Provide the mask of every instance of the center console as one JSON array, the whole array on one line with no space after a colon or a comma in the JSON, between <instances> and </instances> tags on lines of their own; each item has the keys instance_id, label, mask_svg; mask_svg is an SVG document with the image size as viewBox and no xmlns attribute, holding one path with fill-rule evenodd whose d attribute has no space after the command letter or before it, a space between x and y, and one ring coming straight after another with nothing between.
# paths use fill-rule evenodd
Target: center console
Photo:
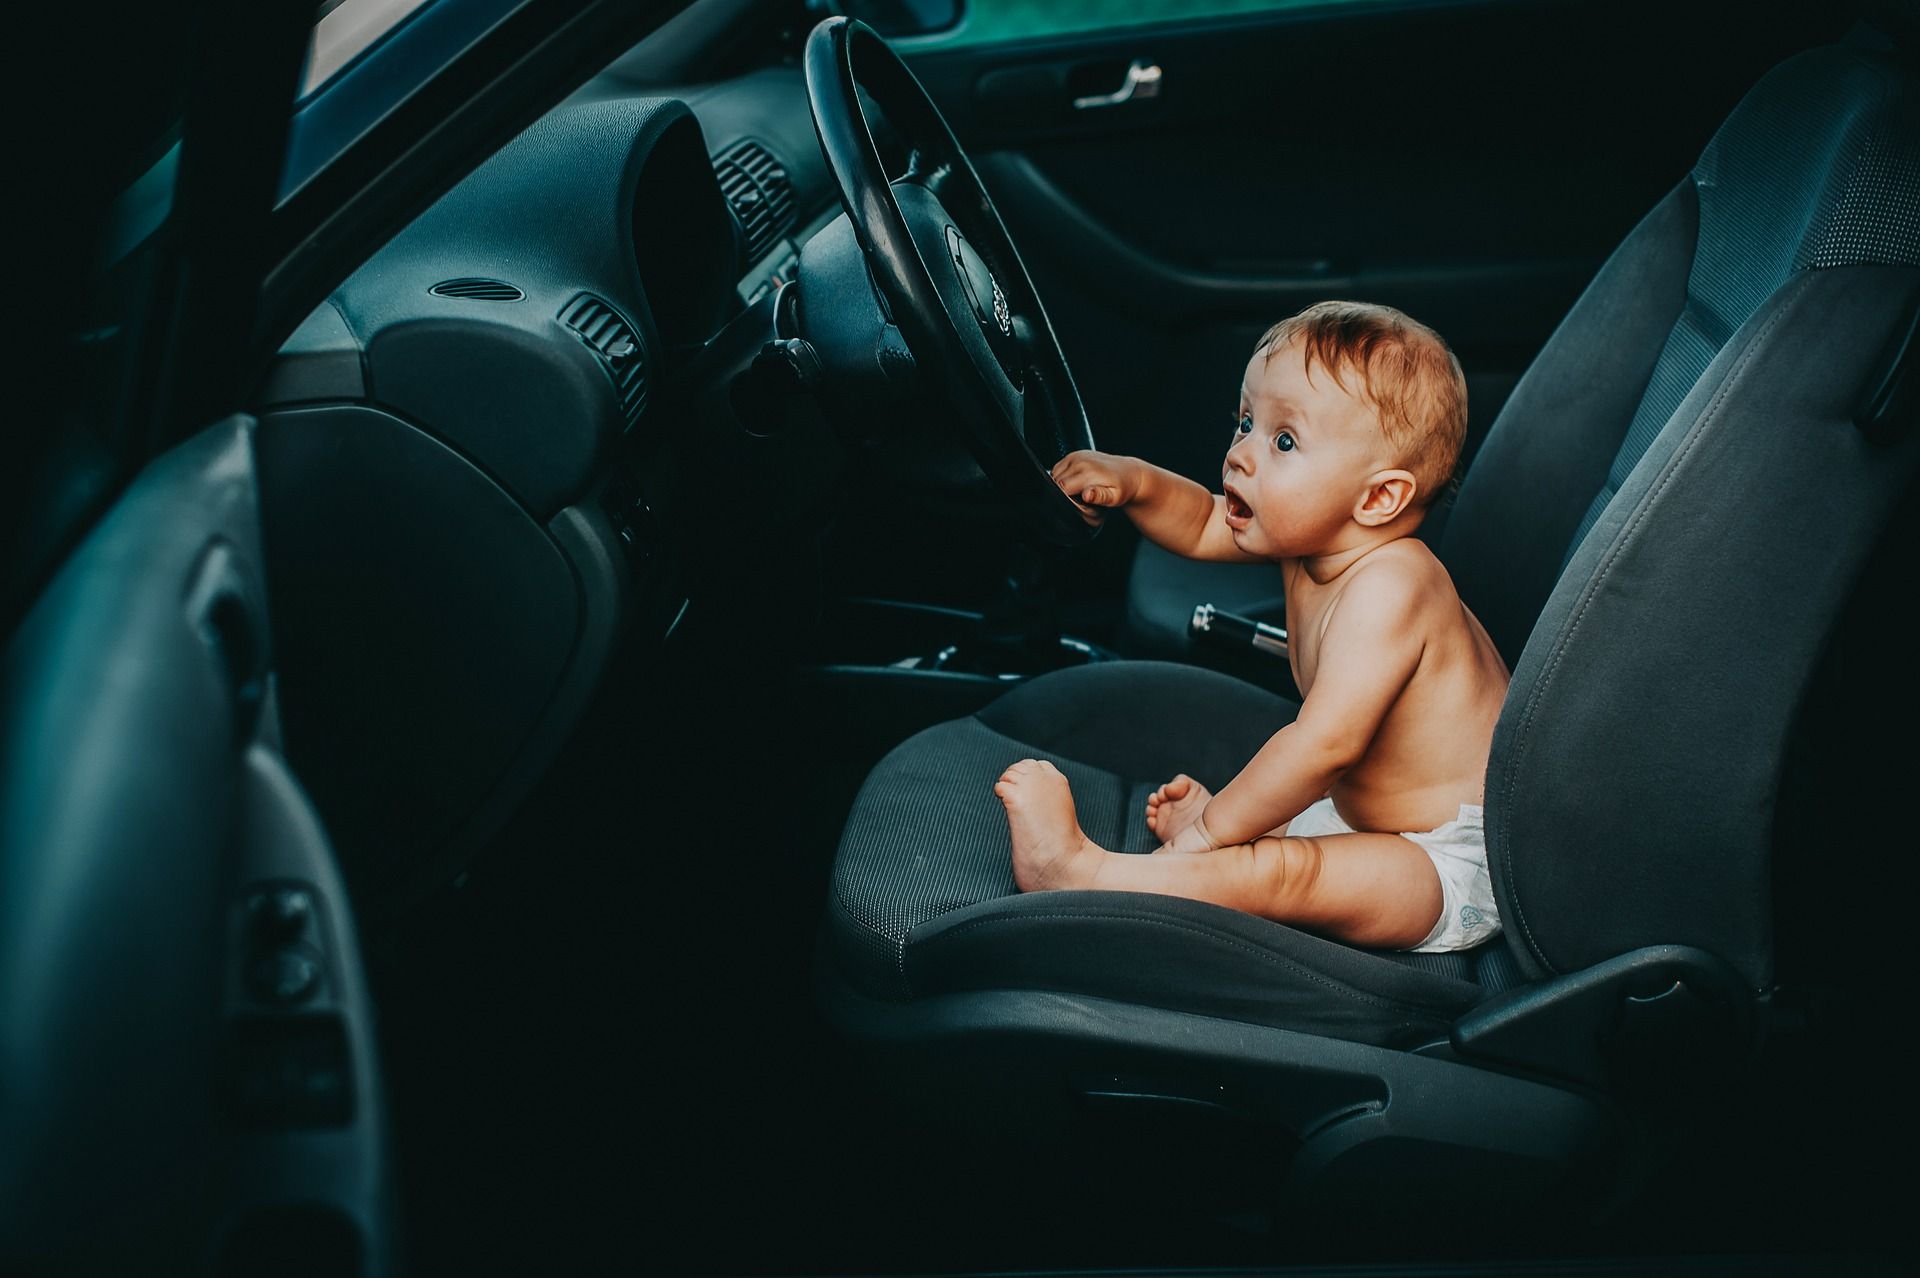
<instances>
[{"instance_id":1,"label":"center console","mask_svg":"<svg viewBox=\"0 0 1920 1278\"><path fill-rule=\"evenodd\" d=\"M1050 671L1118 658L1116 653L1087 640L1054 632L1045 614L1016 605L979 612L927 604L855 597L826 603L813 660L802 667L802 684L829 709L839 737L858 750L877 753L935 723L975 712L1013 686Z\"/></svg>"}]
</instances>

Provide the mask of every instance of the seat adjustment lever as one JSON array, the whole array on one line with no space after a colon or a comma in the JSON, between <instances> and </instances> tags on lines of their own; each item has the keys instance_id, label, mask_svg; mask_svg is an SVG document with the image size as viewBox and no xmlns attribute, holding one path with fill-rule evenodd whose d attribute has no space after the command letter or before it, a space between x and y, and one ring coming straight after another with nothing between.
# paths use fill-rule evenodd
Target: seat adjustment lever
<instances>
[{"instance_id":1,"label":"seat adjustment lever","mask_svg":"<svg viewBox=\"0 0 1920 1278\"><path fill-rule=\"evenodd\" d=\"M1717 956L1692 946L1666 945L1641 948L1591 966L1501 994L1466 1013L1451 1027L1450 1044L1460 1055L1498 1061L1590 1085L1629 1090L1648 1079L1668 1079L1677 1062L1692 1061L1706 1078L1730 1055L1751 1049L1755 1023L1755 997L1732 967Z\"/></svg>"}]
</instances>

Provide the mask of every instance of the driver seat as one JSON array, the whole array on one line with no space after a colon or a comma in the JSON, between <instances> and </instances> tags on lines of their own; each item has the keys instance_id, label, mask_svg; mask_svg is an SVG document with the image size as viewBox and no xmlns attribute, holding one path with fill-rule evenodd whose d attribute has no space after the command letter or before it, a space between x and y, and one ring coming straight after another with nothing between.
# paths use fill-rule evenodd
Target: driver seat
<instances>
[{"instance_id":1,"label":"driver seat","mask_svg":"<svg viewBox=\"0 0 1920 1278\"><path fill-rule=\"evenodd\" d=\"M832 876L820 971L828 1015L853 1037L922 1048L930 1060L1000 1052L1036 1092L1085 1094L1095 1078L1111 1091L1232 1109L1293 1140L1287 1201L1306 1214L1399 1176L1429 1205L1537 1200L1556 1180L1539 1169L1580 1164L1610 1148L1616 1102L1643 1079L1658 1087L1745 1054L1775 979L1775 809L1803 695L1863 565L1908 492L1920 451L1915 323L1920 310L1920 91L1910 70L1887 54L1834 46L1795 56L1762 79L1728 118L1693 169L1617 249L1556 332L1492 428L1447 525L1443 556L1463 596L1516 667L1489 761L1485 799L1491 873L1506 931L1474 952L1446 955L1371 952L1208 904L1144 894L1015 891L1005 816L990 787L1010 762L1048 757L1068 776L1086 832L1105 847L1145 853L1144 795L1179 770L1218 788L1298 709L1282 698L1208 669L1142 660L1091 665L1030 680L973 715L921 731L879 761L849 811ZM1436 1177L1468 1157L1476 1175Z\"/></svg>"}]
</instances>

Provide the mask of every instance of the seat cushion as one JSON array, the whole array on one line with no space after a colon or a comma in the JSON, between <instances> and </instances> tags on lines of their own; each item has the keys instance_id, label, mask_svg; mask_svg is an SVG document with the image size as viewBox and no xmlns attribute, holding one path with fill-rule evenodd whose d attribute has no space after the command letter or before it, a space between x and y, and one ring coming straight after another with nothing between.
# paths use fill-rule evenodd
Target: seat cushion
<instances>
[{"instance_id":1,"label":"seat cushion","mask_svg":"<svg viewBox=\"0 0 1920 1278\"><path fill-rule=\"evenodd\" d=\"M1017 688L975 715L934 726L901 743L876 766L853 805L839 848L830 891L828 936L840 977L867 996L905 1001L970 990L1038 989L1103 997L1392 1046L1409 1046L1441 1036L1453 1018L1484 996L1472 955L1429 965L1361 950L1221 906L1157 895L1110 892L1019 893L1013 881L1007 820L991 786L1008 765L1024 757L1049 758L1068 776L1082 825L1093 840L1117 851L1145 854L1157 843L1143 822L1146 794L1180 770L1217 790L1298 710L1294 703L1216 672L1171 663L1113 661L1050 674Z\"/></svg>"}]
</instances>

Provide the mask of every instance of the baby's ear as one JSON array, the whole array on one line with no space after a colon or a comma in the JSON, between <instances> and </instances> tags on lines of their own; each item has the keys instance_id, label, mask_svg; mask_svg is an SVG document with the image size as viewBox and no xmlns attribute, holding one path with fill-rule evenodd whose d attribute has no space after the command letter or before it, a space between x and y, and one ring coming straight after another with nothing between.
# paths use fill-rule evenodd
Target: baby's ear
<instances>
[{"instance_id":1,"label":"baby's ear","mask_svg":"<svg viewBox=\"0 0 1920 1278\"><path fill-rule=\"evenodd\" d=\"M1374 472L1353 513L1354 519L1363 526L1375 527L1385 525L1411 507L1418 490L1417 480L1410 472L1402 469Z\"/></svg>"}]
</instances>

